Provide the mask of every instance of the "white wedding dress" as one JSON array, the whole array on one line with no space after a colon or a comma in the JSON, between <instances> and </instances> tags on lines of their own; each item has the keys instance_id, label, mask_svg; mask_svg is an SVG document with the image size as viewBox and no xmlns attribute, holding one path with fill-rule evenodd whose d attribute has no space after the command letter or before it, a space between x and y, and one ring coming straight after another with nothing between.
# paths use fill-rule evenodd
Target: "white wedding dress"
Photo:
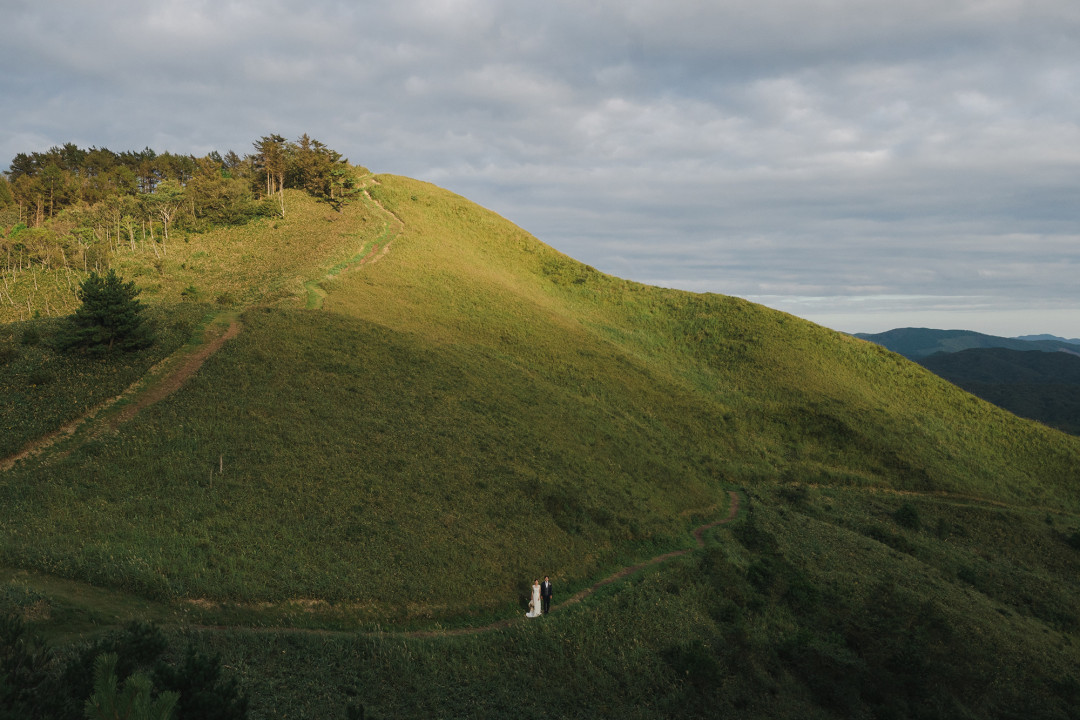
<instances>
[{"instance_id":1,"label":"white wedding dress","mask_svg":"<svg viewBox=\"0 0 1080 720\"><path fill-rule=\"evenodd\" d=\"M540 593L541 589L539 584L534 584L532 587L532 594L529 606L530 610L526 615L526 617L533 618L541 615L541 600Z\"/></svg>"}]
</instances>

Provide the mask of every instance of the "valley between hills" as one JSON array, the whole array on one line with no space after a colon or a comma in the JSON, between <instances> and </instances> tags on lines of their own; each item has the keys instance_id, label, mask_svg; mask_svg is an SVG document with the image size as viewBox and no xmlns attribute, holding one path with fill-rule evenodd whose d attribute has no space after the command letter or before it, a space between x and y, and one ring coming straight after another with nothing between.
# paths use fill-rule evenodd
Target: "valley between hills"
<instances>
[{"instance_id":1,"label":"valley between hills","mask_svg":"<svg viewBox=\"0 0 1080 720\"><path fill-rule=\"evenodd\" d=\"M158 657L177 666L190 652L216 658L256 718L407 717L895 717L1077 717L1080 698L1080 439L998 409L887 349L733 297L660 289L612 277L565 256L490 211L428 183L356 169L349 195L331 202L296 188L277 191L283 212L229 224L173 224L168 244L118 234L98 260L136 284L156 341L148 347L103 356L56 349L84 271L61 262L8 269L0 302L0 457L0 612L19 624L21 643L49 649L36 680L44 688L84 653L108 648L136 659L139 638L161 640ZM556 613L533 620L523 618L528 584L545 574L556 583Z\"/></svg>"}]
</instances>

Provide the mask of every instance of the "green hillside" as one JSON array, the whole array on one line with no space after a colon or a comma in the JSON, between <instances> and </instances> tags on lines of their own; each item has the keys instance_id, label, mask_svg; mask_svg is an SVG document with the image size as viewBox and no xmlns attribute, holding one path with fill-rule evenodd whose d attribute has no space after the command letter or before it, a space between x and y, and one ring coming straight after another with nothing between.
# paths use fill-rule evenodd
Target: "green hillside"
<instances>
[{"instance_id":1,"label":"green hillside","mask_svg":"<svg viewBox=\"0 0 1080 720\"><path fill-rule=\"evenodd\" d=\"M113 428L86 426L0 474L0 609L13 608L69 654L71 643L138 618L158 621L172 646L218 651L252 698L252 717L345 717L345 705L363 703L370 717L669 717L1076 717L1080 699L1080 440L1003 412L886 349L736 298L654 288L605 275L555 251L496 215L431 184L380 175L340 209L287 190L287 217L197 232L174 244L162 269L145 250L118 248L112 265L140 285L162 331L159 345L124 361L133 369L117 375L116 362L64 356L48 347L58 319L19 320L0 329L2 387L6 456L113 396L221 314L235 314L242 328L181 389ZM548 573L556 584L558 602L623 568L670 551L695 548L691 529L726 516L733 488L742 500L736 519L706 534L706 547L638 572L545 619L486 629L493 622L520 617L529 580ZM11 282L13 314L34 277ZM38 269L38 286L65 284L62 273ZM34 368L45 368L49 381L30 383Z\"/></svg>"}]
</instances>

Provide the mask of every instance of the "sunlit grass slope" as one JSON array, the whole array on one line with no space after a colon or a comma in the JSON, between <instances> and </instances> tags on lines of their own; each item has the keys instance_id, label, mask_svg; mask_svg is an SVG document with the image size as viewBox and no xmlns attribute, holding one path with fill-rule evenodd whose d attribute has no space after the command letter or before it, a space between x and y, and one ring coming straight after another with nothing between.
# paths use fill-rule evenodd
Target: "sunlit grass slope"
<instances>
[{"instance_id":1,"label":"sunlit grass slope","mask_svg":"<svg viewBox=\"0 0 1080 720\"><path fill-rule=\"evenodd\" d=\"M773 482L955 494L1076 512L1080 441L997 410L884 349L738 299L653 288L604 275L551 249L499 217L453 194L417 181L383 175L371 195L381 203L357 202L344 220L321 206L293 209L288 220L219 249L227 233L190 239L206 245L181 263L215 296L224 293L247 306L242 334L213 356L186 387L110 435L87 443L65 457L30 462L0 477L2 562L158 597L250 602L304 599L338 604L357 622L504 613L515 604L525 580L547 573L566 589L587 584L615 565L689 543L688 528L724 512L725 488ZM393 234L388 254L321 282L327 294L320 310L305 310L303 285L355 255L365 243Z\"/></svg>"},{"instance_id":2,"label":"sunlit grass slope","mask_svg":"<svg viewBox=\"0 0 1080 720\"><path fill-rule=\"evenodd\" d=\"M403 178L384 178L376 193L410 228L395 251L395 262L350 279L331 305L336 311L451 344L481 347L516 358L530 373L547 378L584 402L638 419L653 417L650 406L616 393L639 378L673 402L686 404L663 418L664 423L695 423L690 441L699 455L686 457L692 467L718 472L734 483L764 478L975 494L1076 509L1080 487L1077 442L995 409L882 348L737 298L653 288L604 275L548 248L501 219L448 192Z\"/></svg>"}]
</instances>

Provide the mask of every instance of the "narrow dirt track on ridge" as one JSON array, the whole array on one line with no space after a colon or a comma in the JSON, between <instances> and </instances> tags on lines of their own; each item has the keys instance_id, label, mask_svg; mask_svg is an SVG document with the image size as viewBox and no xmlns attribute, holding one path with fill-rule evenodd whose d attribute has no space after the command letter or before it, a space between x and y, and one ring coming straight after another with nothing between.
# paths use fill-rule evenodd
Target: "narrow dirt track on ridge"
<instances>
[{"instance_id":1,"label":"narrow dirt track on ridge","mask_svg":"<svg viewBox=\"0 0 1080 720\"><path fill-rule=\"evenodd\" d=\"M261 633L348 637L389 637L422 639L480 634L505 629L517 623L527 621L524 617L517 615L485 625L473 627L409 631L397 631L391 630L374 632L286 627L252 627L221 625L188 625L193 629L207 631L220 631L239 630ZM624 568L586 588L560 603L552 603L550 613L556 612L579 603L597 590L642 569L689 553L693 549L684 549L657 556L636 565ZM692 531L697 549L705 547L703 535L708 530L731 521L737 517L740 507L739 495L734 491L729 491L729 513L723 518L701 526Z\"/></svg>"},{"instance_id":2,"label":"narrow dirt track on ridge","mask_svg":"<svg viewBox=\"0 0 1080 720\"><path fill-rule=\"evenodd\" d=\"M106 429L115 429L133 418L143 409L165 398L183 386L201 367L207 359L241 331L242 325L234 316L225 330L208 341L204 340L192 351L182 348L158 364L121 394L98 405L79 418L30 443L14 455L0 459L0 472L8 470L21 460L41 453L61 440L71 437L84 425L96 423L100 426L86 434L87 440ZM484 633L506 628L524 619L516 616L483 626L440 630L366 633L300 628L246 628L263 632L338 635L396 636L414 638L442 637ZM684 549L657 556L636 565L624 568L580 591L564 601L551 606L551 613L579 603L599 589L642 569L689 553L692 549ZM709 529L729 522L737 516L739 509L739 495L734 491L729 491L729 511L726 517L698 527L692 532L697 548L705 547L703 536ZM388 254L392 242L401 230L388 237L388 226L381 248L377 240L368 255L350 266L357 267L376 262ZM130 396L134 399L117 413L98 420L100 414ZM365 192L368 198L402 227L405 223ZM178 359L182 358L161 376L147 381L159 369ZM238 626L190 626L204 630L242 629ZM74 448L66 448L60 455L68 454Z\"/></svg>"},{"instance_id":3,"label":"narrow dirt track on ridge","mask_svg":"<svg viewBox=\"0 0 1080 720\"><path fill-rule=\"evenodd\" d=\"M383 231L374 241L368 251L360 257L332 268L319 279L311 280L304 283L307 294L306 309L317 310L322 308L328 292L320 285L324 281L333 279L341 274L378 261L387 255L390 251L390 247L396 237L401 234L404 224L396 214L388 210L376 199L371 196L368 189L363 189L363 195L367 202L375 206L389 218L393 220L397 227L392 231L390 220L385 220Z\"/></svg>"},{"instance_id":4,"label":"narrow dirt track on ridge","mask_svg":"<svg viewBox=\"0 0 1080 720\"><path fill-rule=\"evenodd\" d=\"M163 399L177 390L203 365L207 358L221 348L226 342L239 334L242 326L236 318L232 318L224 333L217 336L186 357L180 365L172 370L165 376L140 393L132 403L126 406L114 417L109 419L109 426L115 428L131 419L144 408Z\"/></svg>"},{"instance_id":5,"label":"narrow dirt track on ridge","mask_svg":"<svg viewBox=\"0 0 1080 720\"><path fill-rule=\"evenodd\" d=\"M163 399L178 389L200 368L207 358L223 346L225 342L239 334L242 325L233 317L224 332L198 345L193 352L187 347L183 347L157 364L145 375L120 394L99 404L80 417L65 424L56 430L29 443L16 453L0 460L0 472L11 469L17 462L40 454L55 444L73 436L83 426L100 423L87 434L85 438L93 437L105 429L115 429L132 418L144 408ZM100 416L122 400L132 398L131 402L114 415L106 415L99 421ZM147 381L158 369L167 368L162 376ZM59 456L69 453L74 448L66 448ZM172 367L168 367L170 363L177 363Z\"/></svg>"},{"instance_id":6,"label":"narrow dirt track on ridge","mask_svg":"<svg viewBox=\"0 0 1080 720\"><path fill-rule=\"evenodd\" d=\"M82 426L98 422L98 417L124 399L135 398L116 414L101 419L101 427L95 428L88 436L96 435L104 429L115 429L137 415L142 409L163 399L177 390L200 368L207 358L218 350L229 340L237 336L243 327L234 316L224 332L208 341L204 340L176 366L165 371L164 376L153 378L156 371L183 356L190 349L182 348L160 362L119 395L106 400L89 410L85 414L30 442L14 454L0 460L0 472L7 471L20 461L40 454L57 443L73 436ZM396 223L399 228L391 235L388 221L386 230L373 246L370 253L356 262L355 267L376 262L388 254L391 244L405 224L365 190L365 197ZM71 452L70 447L60 455ZM322 304L320 299L316 308Z\"/></svg>"},{"instance_id":7,"label":"narrow dirt track on ridge","mask_svg":"<svg viewBox=\"0 0 1080 720\"><path fill-rule=\"evenodd\" d=\"M684 549L657 556L636 565L624 568L573 595L561 603L553 603L549 611L553 613L578 603L599 589L637 572L642 569L689 553L692 549ZM432 631L418 631L399 633L407 637L417 638L474 634L508 627L523 619L515 616L486 626ZM739 495L734 491L729 491L729 511L726 517L696 528L692 533L698 549L705 547L704 534L708 530L731 521L737 516L739 509Z\"/></svg>"}]
</instances>

